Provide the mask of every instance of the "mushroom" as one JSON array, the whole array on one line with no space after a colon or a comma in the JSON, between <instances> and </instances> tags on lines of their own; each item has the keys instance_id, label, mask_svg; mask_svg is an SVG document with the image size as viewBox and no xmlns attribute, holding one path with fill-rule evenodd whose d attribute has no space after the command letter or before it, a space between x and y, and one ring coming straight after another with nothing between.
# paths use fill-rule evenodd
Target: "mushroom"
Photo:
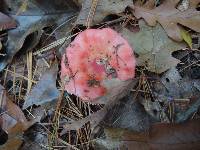
<instances>
[{"instance_id":1,"label":"mushroom","mask_svg":"<svg viewBox=\"0 0 200 150\"><path fill-rule=\"evenodd\" d=\"M105 81L113 79L117 79L121 81L125 81L134 78L135 74L135 65L136 63L133 51L128 42L115 31L109 28L104 28L102 29L88 29L78 34L76 37L66 49L66 51L62 58L61 65L61 77L65 83L65 90L79 97L84 101L94 101L98 98L107 94L109 90L104 84Z\"/></svg>"}]
</instances>

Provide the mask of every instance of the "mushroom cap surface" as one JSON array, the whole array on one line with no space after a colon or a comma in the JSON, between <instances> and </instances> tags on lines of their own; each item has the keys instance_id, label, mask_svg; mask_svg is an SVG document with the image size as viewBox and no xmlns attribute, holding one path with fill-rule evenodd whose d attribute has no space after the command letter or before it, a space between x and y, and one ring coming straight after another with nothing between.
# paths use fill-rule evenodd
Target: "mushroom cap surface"
<instances>
[{"instance_id":1,"label":"mushroom cap surface","mask_svg":"<svg viewBox=\"0 0 200 150\"><path fill-rule=\"evenodd\" d=\"M102 29L88 29L78 34L68 47L67 46L66 51L62 58L61 65L61 77L65 83L65 89L70 93L75 95L79 97L85 101L93 101L97 98L106 95L106 93L110 91L103 85L103 81L108 80L113 78L117 78L123 81L134 78L135 74L135 64L136 64L134 55L133 50L126 40L119 34L115 31L109 28L104 28Z\"/></svg>"}]
</instances>

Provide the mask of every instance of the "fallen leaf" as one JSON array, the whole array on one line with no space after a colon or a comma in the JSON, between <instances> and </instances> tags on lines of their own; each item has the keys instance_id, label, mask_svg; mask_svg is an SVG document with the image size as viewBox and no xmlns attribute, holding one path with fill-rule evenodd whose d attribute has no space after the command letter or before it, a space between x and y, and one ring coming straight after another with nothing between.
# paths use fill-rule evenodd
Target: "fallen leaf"
<instances>
[{"instance_id":1,"label":"fallen leaf","mask_svg":"<svg viewBox=\"0 0 200 150\"><path fill-rule=\"evenodd\" d=\"M48 64L46 63L44 59L37 59L36 62L37 69L35 70L33 74L35 80L36 78L37 82L41 77L44 73L45 75L46 70L50 69L49 68Z\"/></svg>"},{"instance_id":2,"label":"fallen leaf","mask_svg":"<svg viewBox=\"0 0 200 150\"><path fill-rule=\"evenodd\" d=\"M158 2L157 2L154 0L142 1L138 0L140 1L136 1L135 0L134 5L139 6L141 6L145 8L150 9L154 8Z\"/></svg>"},{"instance_id":3,"label":"fallen leaf","mask_svg":"<svg viewBox=\"0 0 200 150\"><path fill-rule=\"evenodd\" d=\"M101 22L105 17L111 14L118 14L124 11L126 7L133 4L132 0L98 0L98 1L94 15L92 19L91 25L94 25ZM93 1L91 0L86 0L82 2L82 8L79 15L77 19L77 24L81 24L85 25L92 6Z\"/></svg>"},{"instance_id":4,"label":"fallen leaf","mask_svg":"<svg viewBox=\"0 0 200 150\"><path fill-rule=\"evenodd\" d=\"M8 133L7 135L6 131L4 131L0 126L0 145L2 145L6 143L8 139ZM0 124L1 124L1 123L0 122Z\"/></svg>"},{"instance_id":5,"label":"fallen leaf","mask_svg":"<svg viewBox=\"0 0 200 150\"><path fill-rule=\"evenodd\" d=\"M0 150L18 150L21 145L23 142L23 132L25 131L23 123L17 122L19 123L17 123L11 128L7 131L8 135L8 139L6 143L5 144L0 146Z\"/></svg>"},{"instance_id":6,"label":"fallen leaf","mask_svg":"<svg viewBox=\"0 0 200 150\"><path fill-rule=\"evenodd\" d=\"M193 100L196 96L197 99L200 95L199 91L198 90L194 85L198 80L192 79L187 78L189 77L182 77L176 68L172 68L167 71L167 72L163 74L160 80L162 85L164 86L166 91L158 90L160 93L165 94L175 99L178 98L176 99L186 98L190 99L192 96Z\"/></svg>"},{"instance_id":7,"label":"fallen leaf","mask_svg":"<svg viewBox=\"0 0 200 150\"><path fill-rule=\"evenodd\" d=\"M145 22L141 20L139 23L140 28L140 32L134 33L125 28L122 29L121 33L129 42L135 49L134 50L139 56L137 60L137 65L142 66L146 66L147 69L152 72L161 73L167 70L172 67L177 65L180 61L172 56L171 53L186 47L184 43L179 43L172 41L174 40L169 39L167 35L161 26L158 23L155 27L151 27L145 24Z\"/></svg>"},{"instance_id":8,"label":"fallen leaf","mask_svg":"<svg viewBox=\"0 0 200 150\"><path fill-rule=\"evenodd\" d=\"M124 129L111 128L107 128L104 130L106 137L106 139L95 140L95 141L98 145L102 145L107 148L116 149L114 148L134 149L139 149L146 150L151 149L158 150L162 149L167 150L179 150L198 149L200 145L200 120L193 120L183 124L169 124L163 123L152 125L148 132L137 132Z\"/></svg>"},{"instance_id":9,"label":"fallen leaf","mask_svg":"<svg viewBox=\"0 0 200 150\"><path fill-rule=\"evenodd\" d=\"M162 74L161 78L155 81L150 81L151 89L152 89L152 93L154 96L154 101L152 101L150 97L148 98L144 97L142 94L137 97L138 99L143 105L148 114L157 120L165 121L169 121L172 120L179 123L187 120L197 111L199 106L200 106L200 93L198 89L195 85L200 83L198 80L193 79L186 77L182 77L176 67L173 67L169 69L169 70ZM172 107L174 111L169 111ZM156 78L154 75L152 78ZM173 104L173 106L169 105Z\"/></svg>"},{"instance_id":10,"label":"fallen leaf","mask_svg":"<svg viewBox=\"0 0 200 150\"><path fill-rule=\"evenodd\" d=\"M0 146L0 150L17 150L22 143L22 139L23 131L24 131L30 127L30 126L36 122L36 120L27 121L27 120L22 111L16 104L14 104L6 93L5 89L0 85L1 104L0 111L1 109L0 122L1 123L0 126L1 128L8 133L8 139L6 143Z\"/></svg>"},{"instance_id":11,"label":"fallen leaf","mask_svg":"<svg viewBox=\"0 0 200 150\"><path fill-rule=\"evenodd\" d=\"M5 68L7 64L11 62L14 56L19 50L24 52L32 50L38 43L43 32L43 28L48 27L54 25L58 25L68 21L68 19L75 14L76 9L62 4L63 3L56 4L55 5L56 1L52 0L47 2L45 1L40 1L39 4L35 1L27 1L28 8L26 12L21 12L19 16L11 14L16 14L21 3L20 3L16 1L11 3L7 2L8 7L13 11L9 12L12 17L18 22L19 26L18 28L8 31L8 39L6 47L6 56L2 57L0 61L0 71Z\"/></svg>"},{"instance_id":12,"label":"fallen leaf","mask_svg":"<svg viewBox=\"0 0 200 150\"><path fill-rule=\"evenodd\" d=\"M121 99L113 106L109 109L106 115L102 121L102 123L104 126L116 128L122 128L137 131L143 131L149 128L149 117L143 106L136 100L135 100L133 95L131 94L128 95Z\"/></svg>"},{"instance_id":13,"label":"fallen leaf","mask_svg":"<svg viewBox=\"0 0 200 150\"><path fill-rule=\"evenodd\" d=\"M0 119L4 118L3 119L1 127L6 131L13 126L10 126L12 123L9 121L11 123L9 124L5 123L9 120L12 120L14 119L15 121L14 126L16 122L19 122L24 123L24 127L25 126L27 125L27 121L25 116L24 115L24 114L20 108L15 104L11 101L6 93L5 89L0 85L1 102L1 109L3 112L1 113L3 113L0 117Z\"/></svg>"},{"instance_id":14,"label":"fallen leaf","mask_svg":"<svg viewBox=\"0 0 200 150\"><path fill-rule=\"evenodd\" d=\"M185 29L181 28L180 27L181 36L186 43L187 43L190 48L192 48L192 40L191 36Z\"/></svg>"},{"instance_id":15,"label":"fallen leaf","mask_svg":"<svg viewBox=\"0 0 200 150\"><path fill-rule=\"evenodd\" d=\"M11 18L4 14L0 12L0 31L8 29L15 28L17 25L15 21Z\"/></svg>"},{"instance_id":16,"label":"fallen leaf","mask_svg":"<svg viewBox=\"0 0 200 150\"><path fill-rule=\"evenodd\" d=\"M193 35L192 34L192 39L196 41L197 42L192 42L192 46L195 50L196 49L200 48L200 33L198 33Z\"/></svg>"},{"instance_id":17,"label":"fallen leaf","mask_svg":"<svg viewBox=\"0 0 200 150\"><path fill-rule=\"evenodd\" d=\"M129 81L122 82L117 83L118 85L118 87L116 86L115 85L112 91L111 89L111 93L105 96L103 96L97 100L97 103L104 103L105 105L102 109L92 114L91 115L79 120L75 121L67 122L63 127L63 131L62 129L61 135L65 134L68 130L77 130L81 128L82 126L88 122L90 122L90 125L92 132L94 128L103 120L105 116L108 112L112 111L112 108L118 103L120 99L126 96L130 91L130 89L131 89L137 84L137 80L127 80ZM127 90L127 87L129 87L129 90ZM112 86L113 83L109 85ZM117 91L118 93L114 92ZM120 83L122 84L120 85L119 83ZM115 83L116 85L116 82L114 82Z\"/></svg>"},{"instance_id":18,"label":"fallen leaf","mask_svg":"<svg viewBox=\"0 0 200 150\"><path fill-rule=\"evenodd\" d=\"M183 11L179 11L176 7L179 1L180 0L165 0L161 5L153 9L149 9L141 7L135 6L134 7L133 13L138 19L140 18L144 18L147 23L151 26L155 26L157 21L160 23L165 30L167 32L168 36L177 41L181 41L183 39L181 36L181 32L179 27L178 24L180 24L189 28L195 31L200 32L200 25L199 27L200 21L200 12L196 10L196 7L200 1L200 0L190 0L189 8L187 10Z\"/></svg>"},{"instance_id":19,"label":"fallen leaf","mask_svg":"<svg viewBox=\"0 0 200 150\"><path fill-rule=\"evenodd\" d=\"M32 104L39 105L43 105L47 103L49 103L55 100L59 97L59 92L56 86L57 75L58 71L58 66L56 62L55 64L53 64L49 70L46 70L46 71L42 76L40 80L33 88L29 94L26 98L23 107L23 109L26 109L28 107L34 105Z\"/></svg>"},{"instance_id":20,"label":"fallen leaf","mask_svg":"<svg viewBox=\"0 0 200 150\"><path fill-rule=\"evenodd\" d=\"M180 123L185 121L189 119L187 118L190 118L194 113L198 112L198 110L200 106L200 98L198 98L194 103L190 105L188 109L184 112L181 112L177 113L176 118L176 122Z\"/></svg>"},{"instance_id":21,"label":"fallen leaf","mask_svg":"<svg viewBox=\"0 0 200 150\"><path fill-rule=\"evenodd\" d=\"M31 128L25 133L23 137L25 142L23 144L20 148L20 150L42 150L44 149L44 145L49 145L48 137L48 133L44 128L42 125L36 124L38 125L36 125Z\"/></svg>"}]
</instances>

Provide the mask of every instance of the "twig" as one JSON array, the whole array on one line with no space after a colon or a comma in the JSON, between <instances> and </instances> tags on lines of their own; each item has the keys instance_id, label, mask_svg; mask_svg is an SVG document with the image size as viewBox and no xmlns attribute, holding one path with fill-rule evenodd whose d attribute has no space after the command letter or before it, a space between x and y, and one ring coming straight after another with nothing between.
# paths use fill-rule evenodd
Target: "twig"
<instances>
[{"instance_id":1,"label":"twig","mask_svg":"<svg viewBox=\"0 0 200 150\"><path fill-rule=\"evenodd\" d=\"M32 53L33 55L32 51L31 51L27 53L27 62L28 76L28 80L29 78L28 82L27 93L29 93L31 89L32 85L32 80L31 82L32 78L32 64L33 62L32 57L33 59Z\"/></svg>"},{"instance_id":2,"label":"twig","mask_svg":"<svg viewBox=\"0 0 200 150\"><path fill-rule=\"evenodd\" d=\"M180 72L181 72L190 67L199 63L200 61L199 59L198 61L196 61L192 63L180 70Z\"/></svg>"},{"instance_id":3,"label":"twig","mask_svg":"<svg viewBox=\"0 0 200 150\"><path fill-rule=\"evenodd\" d=\"M97 5L99 0L92 0L92 5L89 12L86 22L86 27L89 28L94 17Z\"/></svg>"},{"instance_id":4,"label":"twig","mask_svg":"<svg viewBox=\"0 0 200 150\"><path fill-rule=\"evenodd\" d=\"M28 81L31 80L30 79L22 75L7 69L3 69L6 71L17 76L22 78ZM34 83L38 83L36 81L32 80L31 81Z\"/></svg>"},{"instance_id":5,"label":"twig","mask_svg":"<svg viewBox=\"0 0 200 150\"><path fill-rule=\"evenodd\" d=\"M76 34L66 37L60 39L55 41L56 42L53 42L46 46L33 53L33 55L37 55L42 53L43 52L47 51L53 48L63 44L66 40L70 39L75 36L79 34L80 33L76 33Z\"/></svg>"}]
</instances>

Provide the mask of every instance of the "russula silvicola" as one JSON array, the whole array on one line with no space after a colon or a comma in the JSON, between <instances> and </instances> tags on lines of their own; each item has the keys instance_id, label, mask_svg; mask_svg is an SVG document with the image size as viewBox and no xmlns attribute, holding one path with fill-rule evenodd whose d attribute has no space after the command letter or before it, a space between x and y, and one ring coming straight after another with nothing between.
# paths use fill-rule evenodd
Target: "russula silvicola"
<instances>
[{"instance_id":1,"label":"russula silvicola","mask_svg":"<svg viewBox=\"0 0 200 150\"><path fill-rule=\"evenodd\" d=\"M108 80L113 78L117 78L123 81L134 78L135 74L135 64L136 64L134 55L133 50L125 39L122 37L115 31L109 28L105 28L103 29L88 29L84 31L77 35L73 42L66 48L66 51L62 58L61 67L61 77L65 83L65 90L72 94L76 95L85 101L95 101L96 98L106 95L109 90L103 85L103 81Z\"/></svg>"}]
</instances>

